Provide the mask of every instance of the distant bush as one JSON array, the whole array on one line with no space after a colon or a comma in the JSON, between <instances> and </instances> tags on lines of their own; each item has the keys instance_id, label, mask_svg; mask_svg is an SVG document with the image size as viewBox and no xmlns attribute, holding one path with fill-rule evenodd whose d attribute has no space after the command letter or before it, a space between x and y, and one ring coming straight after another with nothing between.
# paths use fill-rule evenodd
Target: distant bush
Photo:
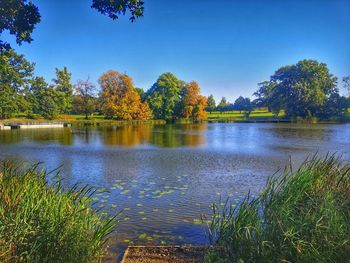
<instances>
[{"instance_id":1,"label":"distant bush","mask_svg":"<svg viewBox=\"0 0 350 263\"><path fill-rule=\"evenodd\" d=\"M90 196L94 191L88 187L80 188L76 186L67 191L62 189L59 178L54 187L49 186L46 180L47 175L46 171L38 171L36 167L26 170L20 169L5 161L1 166L0 175L0 262L100 262L106 238L117 224L116 218L107 218L92 210Z\"/></svg>"},{"instance_id":2,"label":"distant bush","mask_svg":"<svg viewBox=\"0 0 350 263\"><path fill-rule=\"evenodd\" d=\"M338 157L329 156L322 160L315 157L307 161L295 172L287 171L280 178L274 177L269 180L264 191L258 197L254 198L249 195L234 209L228 201L222 210L214 205L214 217L209 229L211 241L215 244L223 247L225 253L209 252L206 258L206 262L350 262L350 165L342 163Z\"/></svg>"}]
</instances>

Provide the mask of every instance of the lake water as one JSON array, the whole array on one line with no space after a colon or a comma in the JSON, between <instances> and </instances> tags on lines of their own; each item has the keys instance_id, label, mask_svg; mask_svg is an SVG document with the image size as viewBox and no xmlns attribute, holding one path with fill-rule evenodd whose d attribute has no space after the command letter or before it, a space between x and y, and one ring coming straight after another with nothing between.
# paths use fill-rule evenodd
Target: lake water
<instances>
[{"instance_id":1,"label":"lake water","mask_svg":"<svg viewBox=\"0 0 350 263\"><path fill-rule=\"evenodd\" d=\"M47 129L0 131L0 159L14 159L18 161L41 162L50 169L63 165L61 169L65 184L68 188L76 183L88 184L106 191L96 195L97 207L101 207L106 213L114 214L122 210L122 220L111 242L113 249L122 249L127 243L140 244L204 244L208 241L205 235L205 226L201 225L201 213L210 216L211 203L229 198L236 203L250 190L253 195L257 195L264 185L267 177L286 166L290 158L295 168L307 157L317 152L322 155L328 152L342 154L345 160L350 160L350 124L328 125L264 124L195 124L193 125L151 125L116 127Z\"/></svg>"}]
</instances>

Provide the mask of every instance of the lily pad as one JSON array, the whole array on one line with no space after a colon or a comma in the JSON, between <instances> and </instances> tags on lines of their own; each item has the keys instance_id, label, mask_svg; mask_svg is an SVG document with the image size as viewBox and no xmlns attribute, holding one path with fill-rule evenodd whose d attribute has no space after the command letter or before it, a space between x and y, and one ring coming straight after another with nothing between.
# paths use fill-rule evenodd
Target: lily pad
<instances>
[{"instance_id":1,"label":"lily pad","mask_svg":"<svg viewBox=\"0 0 350 263\"><path fill-rule=\"evenodd\" d=\"M143 233L139 235L138 238L143 239L144 239L148 236L147 235L146 233Z\"/></svg>"},{"instance_id":2,"label":"lily pad","mask_svg":"<svg viewBox=\"0 0 350 263\"><path fill-rule=\"evenodd\" d=\"M194 219L193 222L195 225L199 225L203 223L202 222L200 219Z\"/></svg>"}]
</instances>

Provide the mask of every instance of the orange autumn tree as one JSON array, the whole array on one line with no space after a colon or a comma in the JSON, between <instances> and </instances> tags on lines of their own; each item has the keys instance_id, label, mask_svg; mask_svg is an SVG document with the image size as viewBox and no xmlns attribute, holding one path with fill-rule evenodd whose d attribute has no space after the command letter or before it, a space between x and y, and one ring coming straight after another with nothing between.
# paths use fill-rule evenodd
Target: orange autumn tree
<instances>
[{"instance_id":1,"label":"orange autumn tree","mask_svg":"<svg viewBox=\"0 0 350 263\"><path fill-rule=\"evenodd\" d=\"M109 118L115 118L121 120L146 120L152 118L152 113L147 103L148 102L142 102L139 94L134 87L132 79L126 75L113 70L110 70L102 75L99 79L99 83L101 88L102 112Z\"/></svg>"},{"instance_id":2,"label":"orange autumn tree","mask_svg":"<svg viewBox=\"0 0 350 263\"><path fill-rule=\"evenodd\" d=\"M197 120L207 119L207 111L206 113L205 109L207 106L207 101L206 97L200 94L200 88L197 82L193 81L185 85L183 92L182 101L182 108L181 113L182 117L187 118L191 118Z\"/></svg>"}]
</instances>

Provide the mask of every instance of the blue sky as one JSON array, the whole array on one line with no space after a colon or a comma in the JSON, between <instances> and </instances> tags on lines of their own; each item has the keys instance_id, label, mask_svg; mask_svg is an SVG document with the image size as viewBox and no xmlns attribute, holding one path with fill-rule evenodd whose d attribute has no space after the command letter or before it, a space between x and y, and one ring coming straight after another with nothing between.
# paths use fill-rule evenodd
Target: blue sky
<instances>
[{"instance_id":1,"label":"blue sky","mask_svg":"<svg viewBox=\"0 0 350 263\"><path fill-rule=\"evenodd\" d=\"M125 16L114 22L90 8L91 0L63 0L57 1L33 0L41 12L42 20L33 33L33 43L14 46L17 51L24 54L31 61L36 62L36 74L44 76L48 81L54 77L55 67L67 66L73 75L73 80L90 78L96 84L99 76L110 68L125 73L133 77L136 86L148 89L162 73L170 71L185 81L195 80L199 82L204 95L214 94L216 99L226 96L231 102L240 95L249 96L257 89L257 83L266 80L281 66L294 63L302 59L316 59L327 64L334 75L341 78L346 75L350 75L350 0L170 0L145 0L145 12L144 17L131 24ZM4 37L12 42L13 37Z\"/></svg>"}]
</instances>

